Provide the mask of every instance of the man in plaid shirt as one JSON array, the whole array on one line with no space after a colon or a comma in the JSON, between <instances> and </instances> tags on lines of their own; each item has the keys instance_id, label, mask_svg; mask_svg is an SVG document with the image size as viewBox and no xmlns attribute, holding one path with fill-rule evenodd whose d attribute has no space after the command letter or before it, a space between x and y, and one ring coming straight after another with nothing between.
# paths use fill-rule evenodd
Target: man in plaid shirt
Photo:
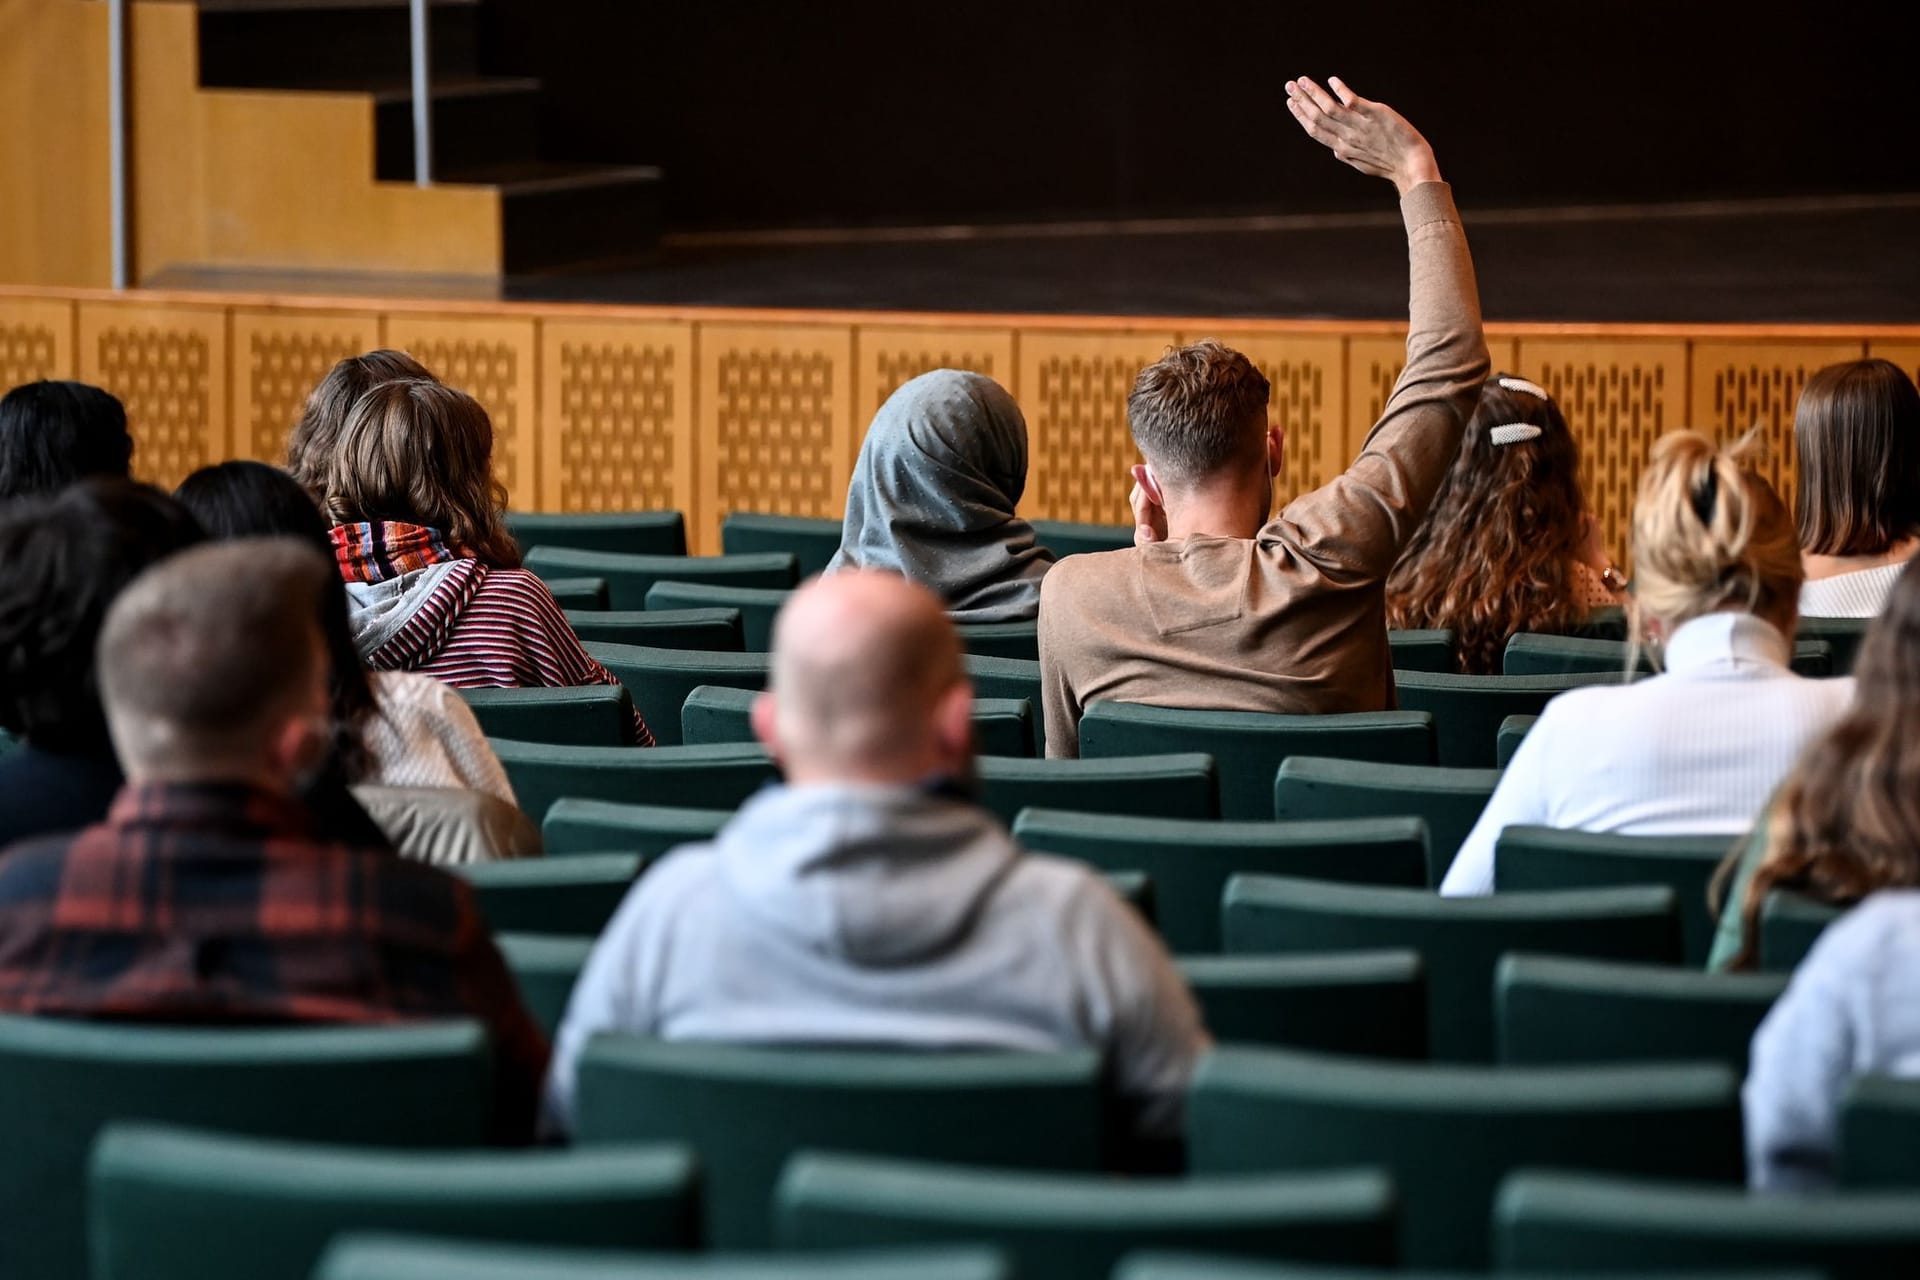
<instances>
[{"instance_id":1,"label":"man in plaid shirt","mask_svg":"<svg viewBox=\"0 0 1920 1280\"><path fill-rule=\"evenodd\" d=\"M293 794L329 748L327 652L316 620L329 565L291 540L246 540L197 548L164 561L131 584L110 609L97 651L102 697L127 782L104 823L72 835L28 841L0 854L0 1012L193 1023L383 1023L437 1017L475 1017L491 1031L500 1085L498 1129L505 1140L529 1137L549 1046L526 1012L465 882L432 867L402 861L391 852L320 843Z\"/></svg>"}]
</instances>

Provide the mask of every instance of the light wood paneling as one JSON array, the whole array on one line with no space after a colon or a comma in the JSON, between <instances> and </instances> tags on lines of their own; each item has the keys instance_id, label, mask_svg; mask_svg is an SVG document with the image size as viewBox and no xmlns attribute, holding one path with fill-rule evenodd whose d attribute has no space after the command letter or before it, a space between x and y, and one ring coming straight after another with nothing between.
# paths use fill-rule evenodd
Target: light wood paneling
<instances>
[{"instance_id":1,"label":"light wood paneling","mask_svg":"<svg viewBox=\"0 0 1920 1280\"><path fill-rule=\"evenodd\" d=\"M854 455L854 334L849 326L825 324L751 325L701 324L698 331L696 505L689 515L697 550L717 550L720 523L730 511L758 511L836 519L842 512Z\"/></svg>"},{"instance_id":2,"label":"light wood paneling","mask_svg":"<svg viewBox=\"0 0 1920 1280\"><path fill-rule=\"evenodd\" d=\"M1690 426L1729 443L1757 426L1768 447L1758 467L1786 502L1792 502L1794 467L1792 440L1793 416L1799 393L1809 375L1827 364L1863 357L1865 344L1859 341L1807 341L1730 340L1714 338L1694 342L1691 352Z\"/></svg>"},{"instance_id":3,"label":"light wood paneling","mask_svg":"<svg viewBox=\"0 0 1920 1280\"><path fill-rule=\"evenodd\" d=\"M872 418L887 398L902 384L928 371L947 368L976 372L995 379L1019 398L1015 386L1014 333L1006 328L989 329L864 326L856 330L856 376L854 402L854 447L856 455Z\"/></svg>"},{"instance_id":4,"label":"light wood paneling","mask_svg":"<svg viewBox=\"0 0 1920 1280\"><path fill-rule=\"evenodd\" d=\"M381 320L376 314L349 315L327 312L241 309L232 312L232 402L237 454L277 464L284 463L287 437L304 408L308 393L338 361L379 347Z\"/></svg>"},{"instance_id":5,"label":"light wood paneling","mask_svg":"<svg viewBox=\"0 0 1920 1280\"><path fill-rule=\"evenodd\" d=\"M659 508L691 509L695 497L693 407L695 374L693 325L689 324L642 324L594 321L555 321L542 325L539 436L541 453L539 507L556 511L610 511Z\"/></svg>"},{"instance_id":6,"label":"light wood paneling","mask_svg":"<svg viewBox=\"0 0 1920 1280\"><path fill-rule=\"evenodd\" d=\"M77 370L74 347L74 304L64 301L0 298L0 394L23 383L46 378L72 378Z\"/></svg>"},{"instance_id":7,"label":"light wood paneling","mask_svg":"<svg viewBox=\"0 0 1920 1280\"><path fill-rule=\"evenodd\" d=\"M170 490L199 467L235 456L228 395L228 314L224 309L89 302L79 308L79 368L81 378L109 390L124 402L135 445L133 468L136 477Z\"/></svg>"},{"instance_id":8,"label":"light wood paneling","mask_svg":"<svg viewBox=\"0 0 1920 1280\"><path fill-rule=\"evenodd\" d=\"M43 285L105 286L111 283L107 86L107 5L76 0L0 0L0 280Z\"/></svg>"},{"instance_id":9,"label":"light wood paneling","mask_svg":"<svg viewBox=\"0 0 1920 1280\"><path fill-rule=\"evenodd\" d=\"M1346 468L1358 437L1353 435L1346 402L1345 344L1339 337L1243 334L1228 331L1181 334L1181 343L1212 336L1247 355L1270 382L1269 421L1286 429L1285 466L1277 489L1281 503L1321 486Z\"/></svg>"},{"instance_id":10,"label":"light wood paneling","mask_svg":"<svg viewBox=\"0 0 1920 1280\"><path fill-rule=\"evenodd\" d=\"M1361 440L1383 413L1405 364L1406 340L1404 335L1356 337L1348 340L1346 373L1349 425L1356 454Z\"/></svg>"},{"instance_id":11,"label":"light wood paneling","mask_svg":"<svg viewBox=\"0 0 1920 1280\"><path fill-rule=\"evenodd\" d=\"M534 319L479 319L453 316L396 314L387 319L385 343L413 355L441 380L474 396L489 412L495 431L493 455L496 475L515 503L533 506L540 491L537 444L533 425L538 399L538 345Z\"/></svg>"},{"instance_id":12,"label":"light wood paneling","mask_svg":"<svg viewBox=\"0 0 1920 1280\"><path fill-rule=\"evenodd\" d=\"M1174 332L1100 333L1044 330L1020 335L1017 393L1027 418L1030 438L1029 477L1021 512L1029 517L1114 524L1127 522L1128 468L1139 460L1127 426L1126 398L1141 368L1159 358L1176 339Z\"/></svg>"}]
</instances>

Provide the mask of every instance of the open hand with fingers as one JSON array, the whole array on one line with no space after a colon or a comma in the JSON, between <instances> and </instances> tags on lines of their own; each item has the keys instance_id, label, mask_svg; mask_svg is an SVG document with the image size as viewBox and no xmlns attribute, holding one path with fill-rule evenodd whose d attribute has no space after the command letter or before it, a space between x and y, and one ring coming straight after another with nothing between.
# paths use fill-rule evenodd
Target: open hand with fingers
<instances>
[{"instance_id":1,"label":"open hand with fingers","mask_svg":"<svg viewBox=\"0 0 1920 1280\"><path fill-rule=\"evenodd\" d=\"M1336 76L1329 79L1330 92L1307 77L1286 81L1288 108L1307 134L1332 150L1336 158L1363 173L1392 180L1402 196L1419 183L1441 180L1432 149L1421 134L1398 113L1384 104L1359 97Z\"/></svg>"}]
</instances>

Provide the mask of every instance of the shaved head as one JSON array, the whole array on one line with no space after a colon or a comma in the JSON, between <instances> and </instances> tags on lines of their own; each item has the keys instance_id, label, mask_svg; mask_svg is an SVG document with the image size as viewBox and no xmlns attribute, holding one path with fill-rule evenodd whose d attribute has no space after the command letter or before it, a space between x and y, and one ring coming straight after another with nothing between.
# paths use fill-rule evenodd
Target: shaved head
<instances>
[{"instance_id":1,"label":"shaved head","mask_svg":"<svg viewBox=\"0 0 1920 1280\"><path fill-rule=\"evenodd\" d=\"M781 611L774 630L769 722L760 728L791 773L849 780L911 777L953 766L946 756L966 753L970 704L958 635L937 596L893 574L850 570L814 580L797 591ZM955 704L961 714L957 731L953 722Z\"/></svg>"}]
</instances>

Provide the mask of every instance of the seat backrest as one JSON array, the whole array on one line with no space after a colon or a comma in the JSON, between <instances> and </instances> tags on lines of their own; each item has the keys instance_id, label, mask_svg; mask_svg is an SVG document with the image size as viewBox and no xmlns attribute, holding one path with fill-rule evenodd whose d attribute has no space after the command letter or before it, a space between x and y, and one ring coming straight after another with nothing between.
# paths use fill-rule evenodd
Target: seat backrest
<instances>
[{"instance_id":1,"label":"seat backrest","mask_svg":"<svg viewBox=\"0 0 1920 1280\"><path fill-rule=\"evenodd\" d=\"M1661 887L1599 889L1444 899L1431 891L1357 886L1277 877L1236 876L1226 888L1222 939L1228 953L1289 953L1405 947L1419 951L1425 961L1429 980L1431 1049L1436 1060L1483 1062L1493 1059L1493 985L1496 963L1509 951L1669 963L1679 958L1678 920L1672 890Z\"/></svg>"},{"instance_id":2,"label":"seat backrest","mask_svg":"<svg viewBox=\"0 0 1920 1280\"><path fill-rule=\"evenodd\" d=\"M616 684L566 687L464 689L459 691L487 736L564 745L618 747L634 744L633 704L625 687Z\"/></svg>"},{"instance_id":3,"label":"seat backrest","mask_svg":"<svg viewBox=\"0 0 1920 1280\"><path fill-rule=\"evenodd\" d=\"M1018 814L1012 831L1031 850L1078 858L1106 870L1141 869L1157 882L1160 929L1175 953L1211 953L1220 951L1220 903L1228 878L1242 872L1411 887L1424 886L1427 838L1424 822L1417 818L1357 819L1321 822L1226 822L1114 816L1101 812L1030 809Z\"/></svg>"},{"instance_id":4,"label":"seat backrest","mask_svg":"<svg viewBox=\"0 0 1920 1280\"><path fill-rule=\"evenodd\" d=\"M968 653L963 656L964 667L972 684L976 698L1011 699L1026 700L1037 712L1043 705L1040 663Z\"/></svg>"},{"instance_id":5,"label":"seat backrest","mask_svg":"<svg viewBox=\"0 0 1920 1280\"><path fill-rule=\"evenodd\" d=\"M1201 1062L1188 1097L1189 1163L1194 1173L1307 1170L1373 1163L1389 1169L1403 1198L1403 1262L1416 1267L1484 1269L1490 1260L1488 1222L1499 1181L1515 1169L1542 1165L1735 1181L1743 1175L1738 1078L1725 1067L1709 1065L1566 1068L1464 1067L1394 1063L1228 1046Z\"/></svg>"},{"instance_id":6,"label":"seat backrest","mask_svg":"<svg viewBox=\"0 0 1920 1280\"><path fill-rule=\"evenodd\" d=\"M245 1277L249 1280L307 1280L330 1238L348 1230L416 1231L499 1241L627 1248L685 1249L699 1244L695 1155L681 1146L581 1150L424 1152L331 1146L144 1125L108 1127L93 1150L87 1183L93 1280L205 1280L209 1277Z\"/></svg>"},{"instance_id":7,"label":"seat backrest","mask_svg":"<svg viewBox=\"0 0 1920 1280\"><path fill-rule=\"evenodd\" d=\"M1438 764L1463 768L1494 768L1497 762L1497 733L1502 722L1512 715L1538 715L1555 696L1572 688L1621 682L1619 674L1510 675L1482 676L1425 672L1396 672L1395 678L1401 709L1429 712L1434 718Z\"/></svg>"},{"instance_id":8,"label":"seat backrest","mask_svg":"<svg viewBox=\"0 0 1920 1280\"><path fill-rule=\"evenodd\" d=\"M755 653L770 653L772 646L772 633L776 617L791 595L791 589L746 587L714 582L662 580L650 587L646 596L646 609L668 611L707 608L730 608L738 610L742 619L745 651Z\"/></svg>"},{"instance_id":9,"label":"seat backrest","mask_svg":"<svg viewBox=\"0 0 1920 1280\"><path fill-rule=\"evenodd\" d=\"M642 855L630 853L601 853L560 858L465 864L452 868L472 885L480 912L492 931L594 936L602 930L648 862Z\"/></svg>"},{"instance_id":10,"label":"seat backrest","mask_svg":"<svg viewBox=\"0 0 1920 1280\"><path fill-rule=\"evenodd\" d=\"M1078 554L1096 553L1133 547L1133 530L1131 526L1045 520L1031 521L1038 542L1054 553L1057 558Z\"/></svg>"},{"instance_id":11,"label":"seat backrest","mask_svg":"<svg viewBox=\"0 0 1920 1280\"><path fill-rule=\"evenodd\" d=\"M681 710L681 738L686 745L755 742L750 710L758 691L730 687L700 686L689 692ZM972 715L975 750L981 754L1030 758L1036 755L1036 729L1032 707L1024 700L976 698Z\"/></svg>"},{"instance_id":12,"label":"seat backrest","mask_svg":"<svg viewBox=\"0 0 1920 1280\"><path fill-rule=\"evenodd\" d=\"M1437 672L1451 672L1457 669L1456 647L1458 638L1450 629L1418 629L1414 630L1389 630L1388 638L1393 667L1398 670Z\"/></svg>"},{"instance_id":13,"label":"seat backrest","mask_svg":"<svg viewBox=\"0 0 1920 1280\"><path fill-rule=\"evenodd\" d=\"M1183 956L1178 963L1204 1015L1205 1024L1217 1041L1263 1044L1328 1053L1419 1060L1427 1057L1427 998L1424 963L1416 952L1401 950L1314 955Z\"/></svg>"},{"instance_id":14,"label":"seat backrest","mask_svg":"<svg viewBox=\"0 0 1920 1280\"><path fill-rule=\"evenodd\" d=\"M509 512L505 515L508 530L524 554L537 547L564 548L634 555L684 556L687 551L684 516L678 511L567 513Z\"/></svg>"},{"instance_id":15,"label":"seat backrest","mask_svg":"<svg viewBox=\"0 0 1920 1280\"><path fill-rule=\"evenodd\" d=\"M1510 637L1504 653L1502 673L1515 676L1534 675L1540 676L1585 673L1623 675L1627 670L1633 647L1625 641L1571 636L1522 633ZM1834 674L1834 651L1825 640L1804 638L1796 643L1791 664L1795 673L1812 678L1823 678ZM1633 670L1648 675L1654 670L1651 655L1642 650Z\"/></svg>"},{"instance_id":16,"label":"seat backrest","mask_svg":"<svg viewBox=\"0 0 1920 1280\"><path fill-rule=\"evenodd\" d=\"M726 607L661 610L569 610L566 618L577 636L584 642L607 643L669 649L717 652L741 652L745 649L743 620L739 608Z\"/></svg>"},{"instance_id":17,"label":"seat backrest","mask_svg":"<svg viewBox=\"0 0 1920 1280\"><path fill-rule=\"evenodd\" d=\"M591 1041L579 1062L574 1135L577 1143L675 1142L691 1144L700 1154L706 1191L708 1243L723 1248L765 1247L772 1239L768 1209L779 1168L793 1151L813 1147L879 1154L904 1154L1017 1167L1092 1170L1100 1166L1102 1139L1101 1061L1097 1053L935 1053L759 1048L601 1036Z\"/></svg>"},{"instance_id":18,"label":"seat backrest","mask_svg":"<svg viewBox=\"0 0 1920 1280\"><path fill-rule=\"evenodd\" d=\"M1887 1076L1865 1076L1854 1080L1842 1102L1837 1174L1842 1185L1857 1187L1901 1186L1920 1189L1920 1080Z\"/></svg>"},{"instance_id":19,"label":"seat backrest","mask_svg":"<svg viewBox=\"0 0 1920 1280\"><path fill-rule=\"evenodd\" d=\"M1759 925L1758 968L1771 972L1789 972L1798 967L1824 930L1846 912L1845 908L1818 901L1786 890L1772 890L1762 902Z\"/></svg>"},{"instance_id":20,"label":"seat backrest","mask_svg":"<svg viewBox=\"0 0 1920 1280\"><path fill-rule=\"evenodd\" d=\"M1214 758L1194 753L1151 756L1094 760L982 757L976 762L981 804L1011 826L1023 808L1068 809L1111 814L1197 819L1218 818L1218 787Z\"/></svg>"},{"instance_id":21,"label":"seat backrest","mask_svg":"<svg viewBox=\"0 0 1920 1280\"><path fill-rule=\"evenodd\" d=\"M549 858L608 852L635 853L654 860L680 845L710 841L733 815L731 809L696 809L657 805L631 805L597 800L561 799L548 809L542 830L546 853Z\"/></svg>"},{"instance_id":22,"label":"seat backrest","mask_svg":"<svg viewBox=\"0 0 1920 1280\"><path fill-rule=\"evenodd\" d=\"M594 936L496 932L493 938L518 986L523 1005L550 1039L557 1033L575 985L598 939Z\"/></svg>"},{"instance_id":23,"label":"seat backrest","mask_svg":"<svg viewBox=\"0 0 1920 1280\"><path fill-rule=\"evenodd\" d=\"M1752 1035L1787 983L1783 975L1706 973L1696 968L1674 968L1619 962L1511 954L1502 959L1496 973L1495 1002L1497 1058L1511 1064L1567 1064L1642 1061L1706 1060L1723 1062L1744 1077Z\"/></svg>"},{"instance_id":24,"label":"seat backrest","mask_svg":"<svg viewBox=\"0 0 1920 1280\"><path fill-rule=\"evenodd\" d=\"M752 744L642 749L570 747L491 738L491 744L506 770L521 807L533 821L542 822L554 802L566 797L732 810L779 773L764 750Z\"/></svg>"},{"instance_id":25,"label":"seat backrest","mask_svg":"<svg viewBox=\"0 0 1920 1280\"><path fill-rule=\"evenodd\" d=\"M178 1028L45 1018L0 1017L0 1095L13 1101L0 1110L0 1274L11 1280L71 1280L86 1273L84 1196L86 1157L99 1131L110 1121L146 1120L312 1140L404 1146L477 1145L486 1139L493 1110L491 1059L484 1029L472 1022L358 1028L238 1029Z\"/></svg>"},{"instance_id":26,"label":"seat backrest","mask_svg":"<svg viewBox=\"0 0 1920 1280\"><path fill-rule=\"evenodd\" d=\"M728 1256L614 1252L347 1232L328 1246L313 1280L1012 1280L1011 1266L999 1250L960 1246L859 1252L753 1253ZM1806 1277L1766 1277L1720 1277L1724 1280L1802 1280Z\"/></svg>"},{"instance_id":27,"label":"seat backrest","mask_svg":"<svg viewBox=\"0 0 1920 1280\"><path fill-rule=\"evenodd\" d=\"M1871 1280L1920 1274L1920 1191L1853 1192L1823 1196L1751 1195L1741 1188L1692 1185L1678 1181L1570 1173L1520 1172L1508 1179L1498 1195L1494 1227L1500 1271L1583 1272L1610 1270L1651 1276L1679 1270L1806 1266L1833 1280Z\"/></svg>"},{"instance_id":28,"label":"seat backrest","mask_svg":"<svg viewBox=\"0 0 1920 1280\"><path fill-rule=\"evenodd\" d=\"M1513 715L1505 718L1500 724L1496 738L1496 766L1505 770L1540 717L1533 715Z\"/></svg>"},{"instance_id":29,"label":"seat backrest","mask_svg":"<svg viewBox=\"0 0 1920 1280\"><path fill-rule=\"evenodd\" d=\"M701 686L730 687L758 691L767 688L770 672L770 656L764 653L737 653L684 651L638 646L588 642L585 650L610 670L625 685L659 745L681 745L682 709L689 693Z\"/></svg>"},{"instance_id":30,"label":"seat backrest","mask_svg":"<svg viewBox=\"0 0 1920 1280\"><path fill-rule=\"evenodd\" d=\"M1230 1260L1201 1255L1145 1251L1129 1256L1114 1273L1113 1280L1465 1280L1457 1271L1359 1269L1303 1264ZM1729 1271L1708 1267L1695 1270L1621 1273L1612 1271L1582 1276L1582 1280L1825 1280L1819 1271L1770 1267ZM1564 1272L1556 1276L1528 1271L1524 1274L1503 1273L1500 1280L1565 1280ZM385 1276L319 1278L324 1280L404 1280ZM405 1280L442 1280L438 1274L423 1275ZM547 1276L530 1277L526 1280L551 1280ZM489 1274L473 1280L493 1280ZM599 1280L584 1275L578 1280Z\"/></svg>"},{"instance_id":31,"label":"seat backrest","mask_svg":"<svg viewBox=\"0 0 1920 1280\"><path fill-rule=\"evenodd\" d=\"M1419 817L1428 825L1428 884L1439 885L1498 784L1500 774L1495 770L1398 765L1296 756L1284 762L1277 773L1274 790L1274 817L1288 821L1335 820L1396 816Z\"/></svg>"},{"instance_id":32,"label":"seat backrest","mask_svg":"<svg viewBox=\"0 0 1920 1280\"><path fill-rule=\"evenodd\" d=\"M798 573L795 557L787 553L707 557L625 554L547 546L535 548L525 555L524 566L543 578L590 576L604 578L608 585L608 607L619 610L644 610L647 591L659 580L722 583L735 586L789 589L797 583Z\"/></svg>"},{"instance_id":33,"label":"seat backrest","mask_svg":"<svg viewBox=\"0 0 1920 1280\"><path fill-rule=\"evenodd\" d=\"M842 521L759 513L731 512L723 518L721 529L722 551L729 556L781 553L793 554L797 562L799 577L805 579L823 572L839 550L843 529Z\"/></svg>"},{"instance_id":34,"label":"seat backrest","mask_svg":"<svg viewBox=\"0 0 1920 1280\"><path fill-rule=\"evenodd\" d=\"M1832 674L1840 676L1853 674L1860 647L1873 619L1801 617L1797 625L1797 636L1800 641L1817 640L1826 643L1832 652Z\"/></svg>"},{"instance_id":35,"label":"seat backrest","mask_svg":"<svg viewBox=\"0 0 1920 1280\"><path fill-rule=\"evenodd\" d=\"M1036 622L1008 622L966 624L956 627L964 652L972 655L1038 662L1038 635Z\"/></svg>"},{"instance_id":36,"label":"seat backrest","mask_svg":"<svg viewBox=\"0 0 1920 1280\"><path fill-rule=\"evenodd\" d=\"M1223 1254L1387 1264L1394 1260L1395 1196L1391 1181L1376 1170L1323 1170L1310 1175L1192 1178L1179 1181L1129 1181L1094 1175L1034 1174L832 1154L797 1156L785 1170L776 1193L779 1239L789 1247L884 1247L959 1239L992 1243L1008 1252L1021 1274L1058 1280L1106 1280L1121 1255L1142 1247L1185 1248Z\"/></svg>"},{"instance_id":37,"label":"seat backrest","mask_svg":"<svg viewBox=\"0 0 1920 1280\"><path fill-rule=\"evenodd\" d=\"M542 579L558 605L565 611L598 611L607 609L609 592L605 578L589 576L555 576Z\"/></svg>"},{"instance_id":38,"label":"seat backrest","mask_svg":"<svg viewBox=\"0 0 1920 1280\"><path fill-rule=\"evenodd\" d=\"M1114 702L1096 702L1085 709L1079 726L1080 756L1088 759L1187 751L1212 754L1220 771L1221 815L1228 820L1262 820L1271 816L1274 780L1281 763L1294 755L1416 765L1433 765L1433 720L1420 712L1375 712L1346 715L1277 715L1259 712L1202 711Z\"/></svg>"},{"instance_id":39,"label":"seat backrest","mask_svg":"<svg viewBox=\"0 0 1920 1280\"><path fill-rule=\"evenodd\" d=\"M1736 840L1731 836L1637 836L1560 830L1535 826L1507 827L1497 838L1495 860L1496 892L1584 888L1659 883L1674 888L1681 915L1684 962L1692 966L1705 966L1717 923L1708 903L1708 886Z\"/></svg>"}]
</instances>

